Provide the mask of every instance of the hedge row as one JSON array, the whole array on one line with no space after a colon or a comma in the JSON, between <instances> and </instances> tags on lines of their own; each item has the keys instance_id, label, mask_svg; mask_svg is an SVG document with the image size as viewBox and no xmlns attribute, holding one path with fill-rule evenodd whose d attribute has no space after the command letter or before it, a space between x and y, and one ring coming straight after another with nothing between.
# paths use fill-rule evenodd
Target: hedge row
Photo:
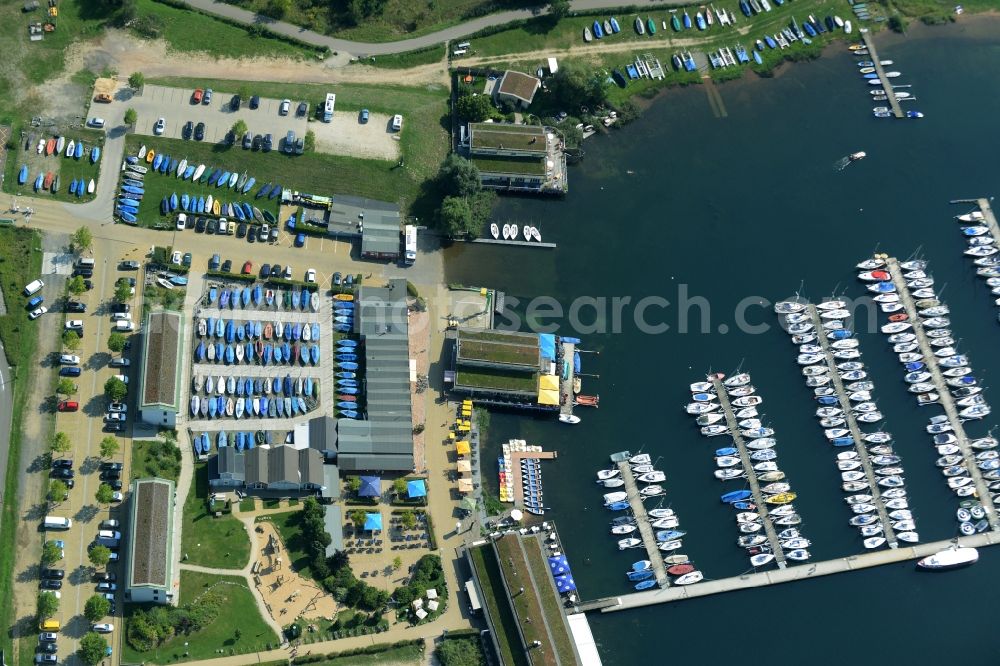
<instances>
[{"instance_id":1,"label":"hedge row","mask_svg":"<svg viewBox=\"0 0 1000 666\"><path fill-rule=\"evenodd\" d=\"M252 283L256 281L256 275L251 274L249 275L245 275L237 273L229 273L216 270L211 270L206 272L206 276L222 279L241 281L247 283Z\"/></svg>"},{"instance_id":2,"label":"hedge row","mask_svg":"<svg viewBox=\"0 0 1000 666\"><path fill-rule=\"evenodd\" d=\"M352 656L379 654L394 649L398 649L413 646L424 648L424 639L398 641L391 644L385 643L362 647L339 652L334 652L326 654L304 655L293 658L291 664L305 664L318 662L326 660Z\"/></svg>"}]
</instances>

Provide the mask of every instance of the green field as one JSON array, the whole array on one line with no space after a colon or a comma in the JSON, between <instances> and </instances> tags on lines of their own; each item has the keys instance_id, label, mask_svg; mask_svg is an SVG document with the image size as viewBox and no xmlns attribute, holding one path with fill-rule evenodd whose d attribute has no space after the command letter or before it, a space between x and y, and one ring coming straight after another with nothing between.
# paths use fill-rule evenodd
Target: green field
<instances>
[{"instance_id":1,"label":"green field","mask_svg":"<svg viewBox=\"0 0 1000 666\"><path fill-rule=\"evenodd\" d=\"M87 202L95 197L89 193L78 197L69 193L70 180L82 178L86 181L97 180L99 176L99 165L91 162L89 158L91 148L95 146L102 147L104 143L104 133L98 130L78 129L60 130L60 134L65 137L67 145L70 140L78 141L83 140L85 148L85 154L79 159L65 157L65 153L59 156L53 155L49 156L37 154L36 145L40 139L46 139L55 135L35 130L26 130L25 141L15 142L18 150L9 152L6 168L5 186L6 192L29 194L66 201L79 202ZM60 176L61 182L59 191L53 195L50 190L35 191L33 184L37 175L51 172ZM19 186L17 180L18 172L23 164L29 165L29 179L23 186Z\"/></svg>"},{"instance_id":2,"label":"green field","mask_svg":"<svg viewBox=\"0 0 1000 666\"><path fill-rule=\"evenodd\" d=\"M232 148L259 182L279 177L282 183L302 191L324 195L349 194L396 202L405 209L414 205L422 191L421 185L435 175L448 150L448 92L444 87L430 86L421 88L385 85L339 84L331 86L314 84L293 84L262 82L253 84L253 92L265 97L303 99L315 107L329 91L337 94L337 112L355 116L363 107L377 113L395 114L401 111L406 117L401 134L401 156L404 166L400 167L395 162L313 153L296 156L286 156L275 151L259 160L240 148ZM211 87L218 94L232 94L247 86L242 82L206 79L164 78L149 82L186 88Z\"/></svg>"},{"instance_id":3,"label":"green field","mask_svg":"<svg viewBox=\"0 0 1000 666\"><path fill-rule=\"evenodd\" d=\"M9 313L0 316L0 339L3 343L7 361L12 366L13 390L11 428L6 473L4 479L4 498L18 498L19 461L23 416L26 412L27 385L33 371L32 364L37 348L37 323L28 321L24 310L21 290L26 283L36 278L41 272L41 239L37 232L24 229L0 229L0 285ZM14 623L13 603L14 561L17 551L15 547L0 548L0 625L11 628ZM16 532L19 525L19 502L7 501L0 506L0 540L6 544L16 544ZM0 650L10 654L12 644L9 632L5 631L0 638Z\"/></svg>"},{"instance_id":4,"label":"green field","mask_svg":"<svg viewBox=\"0 0 1000 666\"><path fill-rule=\"evenodd\" d=\"M278 637L262 617L245 579L233 576L219 576L190 571L181 571L180 604L191 603L210 588L224 597L221 612L216 620L198 632L177 635L164 642L156 649L146 652L139 652L130 647L125 640L121 641L123 663L154 663L161 664L212 658L272 649L278 646ZM133 605L129 604L126 608L126 624Z\"/></svg>"},{"instance_id":5,"label":"green field","mask_svg":"<svg viewBox=\"0 0 1000 666\"><path fill-rule=\"evenodd\" d=\"M250 552L250 541L243 524L229 513L219 518L213 517L208 511L206 499L210 491L208 484L207 464L195 464L194 480L184 504L182 534L182 561L186 563L215 568L230 569L240 569L248 563Z\"/></svg>"},{"instance_id":6,"label":"green field","mask_svg":"<svg viewBox=\"0 0 1000 666\"><path fill-rule=\"evenodd\" d=\"M522 373L510 373L482 368L471 369L463 367L458 372L456 378L456 384L461 386L532 392L537 389L538 379L535 373L528 374Z\"/></svg>"},{"instance_id":7,"label":"green field","mask_svg":"<svg viewBox=\"0 0 1000 666\"><path fill-rule=\"evenodd\" d=\"M162 37L172 49L183 52L204 52L214 57L242 58L251 57L315 58L318 51L264 35L257 35L247 29L195 11L179 9L153 0L136 0L138 16L155 16L162 24Z\"/></svg>"}]
</instances>

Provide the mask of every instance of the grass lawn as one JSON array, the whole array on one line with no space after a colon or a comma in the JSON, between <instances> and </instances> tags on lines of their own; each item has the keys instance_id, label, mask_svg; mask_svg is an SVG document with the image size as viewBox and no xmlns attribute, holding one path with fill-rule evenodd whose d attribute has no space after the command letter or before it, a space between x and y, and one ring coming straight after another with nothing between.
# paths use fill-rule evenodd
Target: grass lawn
<instances>
[{"instance_id":1,"label":"grass lawn","mask_svg":"<svg viewBox=\"0 0 1000 666\"><path fill-rule=\"evenodd\" d=\"M317 662L309 662L314 666L366 666L370 664L414 664L421 663L423 659L423 648L418 645L407 645L402 647L389 647L384 651L376 653L328 658Z\"/></svg>"},{"instance_id":2,"label":"grass lawn","mask_svg":"<svg viewBox=\"0 0 1000 666\"><path fill-rule=\"evenodd\" d=\"M481 368L472 370L465 368L460 369L456 378L456 384L464 386L505 389L531 392L537 388L537 377L535 373L528 374L522 373L509 373Z\"/></svg>"},{"instance_id":3,"label":"grass lawn","mask_svg":"<svg viewBox=\"0 0 1000 666\"><path fill-rule=\"evenodd\" d=\"M272 37L255 35L246 29L195 11L188 11L150 0L136 0L138 16L157 16L162 22L163 27L162 36L174 50L185 52L205 52L215 57L241 58L246 57L262 57L315 58L319 51L294 44Z\"/></svg>"},{"instance_id":4,"label":"grass lawn","mask_svg":"<svg viewBox=\"0 0 1000 666\"><path fill-rule=\"evenodd\" d=\"M550 581L551 573L539 547L539 542L537 538L530 538L523 541L524 550L527 556L528 563L538 587L538 594L542 607L549 622L549 628L562 661L572 661L574 653L573 648L573 643L562 617L561 601Z\"/></svg>"},{"instance_id":5,"label":"grass lawn","mask_svg":"<svg viewBox=\"0 0 1000 666\"><path fill-rule=\"evenodd\" d=\"M381 55L377 57L370 57L356 61L360 64L390 69L404 69L441 62L447 54L443 44L439 44L434 46L412 51L395 54Z\"/></svg>"},{"instance_id":6,"label":"grass lawn","mask_svg":"<svg viewBox=\"0 0 1000 666\"><path fill-rule=\"evenodd\" d=\"M495 542L499 558L499 563L510 590L523 586L525 593L514 596L513 604L518 623L526 643L530 645L539 640L546 649L529 651L530 663L551 666L557 663L554 651L558 646L550 646L544 623L540 620L545 616L540 601L528 575L528 565L518 544L516 536L507 536ZM535 618L531 623L525 622L525 618ZM549 622L550 630L555 623L551 618ZM497 595L501 594L504 588L498 588Z\"/></svg>"},{"instance_id":7,"label":"grass lawn","mask_svg":"<svg viewBox=\"0 0 1000 666\"><path fill-rule=\"evenodd\" d=\"M256 502L255 498L247 497L240 501L239 506L241 512L252 512L256 510Z\"/></svg>"},{"instance_id":8,"label":"grass lawn","mask_svg":"<svg viewBox=\"0 0 1000 666\"><path fill-rule=\"evenodd\" d=\"M180 462L166 449L166 445L163 441L151 440L133 440L131 469L132 479L147 477L156 477L168 479L177 483L180 469ZM173 449L176 450L176 442Z\"/></svg>"},{"instance_id":9,"label":"grass lawn","mask_svg":"<svg viewBox=\"0 0 1000 666\"><path fill-rule=\"evenodd\" d=\"M492 633L499 646L501 661L506 664L513 664L517 666L525 666L528 662L521 647L516 622L505 594L499 567L492 549L485 546L472 549L472 560L477 572L477 576L485 598L483 601L490 616L499 629Z\"/></svg>"},{"instance_id":10,"label":"grass lawn","mask_svg":"<svg viewBox=\"0 0 1000 666\"><path fill-rule=\"evenodd\" d=\"M92 163L89 158L91 149L95 146L102 147L104 143L104 132L80 128L72 129L58 129L59 134L66 137L67 146L70 140L83 141L85 148L84 155L79 159L65 157L65 148L63 155L37 155L36 146L39 140L54 137L54 134L27 127L24 141L15 141L16 150L9 152L5 172L5 190L12 194L21 193L73 202L87 202L95 197L86 193L79 197L69 193L70 181L82 178L88 183L92 180L96 181L99 176L98 164ZM60 176L61 182L59 191L53 195L50 190L35 191L33 185L37 175L51 172ZM18 184L17 177L21 166L26 164L29 168L29 178L23 186Z\"/></svg>"},{"instance_id":11,"label":"grass lawn","mask_svg":"<svg viewBox=\"0 0 1000 666\"><path fill-rule=\"evenodd\" d=\"M214 659L223 655L242 654L260 650L267 650L277 646L279 639L261 616L253 596L244 579L240 577L220 576L189 571L181 571L180 604L190 603L210 589L223 596L222 609L216 620L196 633L179 635L168 640L155 649L148 652L138 652L122 641L122 661L132 663L169 663L202 659ZM126 604L126 622L133 607ZM234 633L237 629L241 632L238 639Z\"/></svg>"},{"instance_id":12,"label":"grass lawn","mask_svg":"<svg viewBox=\"0 0 1000 666\"><path fill-rule=\"evenodd\" d=\"M37 232L24 229L0 229L0 288L8 305L8 314L0 316L0 338L3 342L8 362L13 368L13 410L8 455L8 464L4 480L4 497L17 498L19 459L23 416L27 397L27 381L33 371L31 363L37 348L37 323L29 321L21 305L24 300L20 293L23 285L37 277L41 269L41 241ZM13 570L16 548L0 548L0 626L13 627ZM14 545L19 522L18 501L8 501L0 505L0 542ZM4 632L0 640L0 650L10 654L12 645L9 632Z\"/></svg>"},{"instance_id":13,"label":"grass lawn","mask_svg":"<svg viewBox=\"0 0 1000 666\"><path fill-rule=\"evenodd\" d=\"M224 514L219 518L212 517L208 512L206 499L209 493L207 473L207 464L195 464L194 481L185 502L183 516L182 549L184 562L208 567L230 569L241 569L249 560L250 542L242 523L230 514Z\"/></svg>"},{"instance_id":14,"label":"grass lawn","mask_svg":"<svg viewBox=\"0 0 1000 666\"><path fill-rule=\"evenodd\" d=\"M537 345L532 347L522 344L514 344L479 342L464 340L461 344L461 359L480 360L526 365L533 368L537 366L539 359L539 353Z\"/></svg>"},{"instance_id":15,"label":"grass lawn","mask_svg":"<svg viewBox=\"0 0 1000 666\"><path fill-rule=\"evenodd\" d=\"M405 118L401 135L401 157L405 166L399 169L394 162L314 153L291 157L274 152L257 167L255 162L246 167L261 183L273 176L286 185L323 195L348 194L398 202L405 208L411 206L420 193L422 183L435 175L448 150L448 91L444 86L414 87L384 85L338 84L334 86L311 84L261 83L253 83L252 90L261 96L307 100L314 109L330 90L337 95L336 113L355 115L363 108L379 113L393 114L402 112ZM242 82L208 79L161 78L149 82L180 87L211 87L218 94L234 94L247 85ZM249 160L247 151L234 147L241 160Z\"/></svg>"}]
</instances>

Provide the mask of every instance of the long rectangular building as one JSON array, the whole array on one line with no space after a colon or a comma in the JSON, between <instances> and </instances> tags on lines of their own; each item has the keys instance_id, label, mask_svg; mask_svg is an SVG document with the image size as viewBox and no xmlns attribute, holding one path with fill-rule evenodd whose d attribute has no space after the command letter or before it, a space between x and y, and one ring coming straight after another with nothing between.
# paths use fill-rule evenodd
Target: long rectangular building
<instances>
[{"instance_id":1,"label":"long rectangular building","mask_svg":"<svg viewBox=\"0 0 1000 666\"><path fill-rule=\"evenodd\" d=\"M155 311L147 315L142 331L142 349L139 408L140 418L145 424L174 429L179 408L180 380L181 371L180 352L183 336L183 319L180 312L173 311Z\"/></svg>"},{"instance_id":2,"label":"long rectangular building","mask_svg":"<svg viewBox=\"0 0 1000 666\"><path fill-rule=\"evenodd\" d=\"M143 478L132 481L131 488L129 530L127 536L127 577L125 583L125 600L137 603L171 603L176 599L173 587L173 557L175 486L172 481L159 478Z\"/></svg>"}]
</instances>

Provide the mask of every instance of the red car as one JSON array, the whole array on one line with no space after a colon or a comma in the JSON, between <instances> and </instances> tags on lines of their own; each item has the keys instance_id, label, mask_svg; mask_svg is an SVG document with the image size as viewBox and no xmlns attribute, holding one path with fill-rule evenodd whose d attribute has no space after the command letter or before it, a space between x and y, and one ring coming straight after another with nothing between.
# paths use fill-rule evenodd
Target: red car
<instances>
[{"instance_id":1,"label":"red car","mask_svg":"<svg viewBox=\"0 0 1000 666\"><path fill-rule=\"evenodd\" d=\"M195 89L193 94L192 101L193 104L197 104L201 103L203 96L203 90L199 88L200 89Z\"/></svg>"},{"instance_id":2,"label":"red car","mask_svg":"<svg viewBox=\"0 0 1000 666\"><path fill-rule=\"evenodd\" d=\"M58 403L57 407L58 411L62 412L71 411L79 411L79 403L76 401L70 401L66 400Z\"/></svg>"},{"instance_id":3,"label":"red car","mask_svg":"<svg viewBox=\"0 0 1000 666\"><path fill-rule=\"evenodd\" d=\"M252 264L250 261L246 261L242 268L242 274L244 275L248 275L252 273Z\"/></svg>"}]
</instances>

